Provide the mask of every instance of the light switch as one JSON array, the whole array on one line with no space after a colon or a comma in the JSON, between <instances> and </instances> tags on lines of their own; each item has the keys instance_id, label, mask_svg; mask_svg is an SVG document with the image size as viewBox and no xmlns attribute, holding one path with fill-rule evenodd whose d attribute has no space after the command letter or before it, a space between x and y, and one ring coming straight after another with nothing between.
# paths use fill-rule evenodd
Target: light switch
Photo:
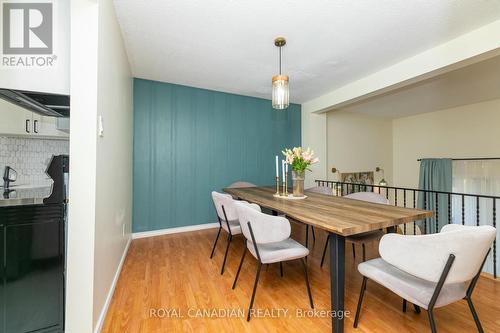
<instances>
[{"instance_id":1,"label":"light switch","mask_svg":"<svg viewBox=\"0 0 500 333\"><path fill-rule=\"evenodd\" d=\"M99 114L98 121L98 133L99 137L103 137L104 135L103 121L103 117L100 115Z\"/></svg>"}]
</instances>

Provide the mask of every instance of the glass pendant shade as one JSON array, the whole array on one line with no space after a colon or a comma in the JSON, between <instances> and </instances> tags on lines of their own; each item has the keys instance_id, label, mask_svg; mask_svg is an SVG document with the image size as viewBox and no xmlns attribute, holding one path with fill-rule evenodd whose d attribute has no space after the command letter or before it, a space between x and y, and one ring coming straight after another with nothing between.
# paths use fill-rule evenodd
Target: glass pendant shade
<instances>
[{"instance_id":1,"label":"glass pendant shade","mask_svg":"<svg viewBox=\"0 0 500 333\"><path fill-rule=\"evenodd\" d=\"M272 107L275 109L280 109L280 110L288 108L289 104L289 80L288 76L284 75L275 75L272 79Z\"/></svg>"}]
</instances>

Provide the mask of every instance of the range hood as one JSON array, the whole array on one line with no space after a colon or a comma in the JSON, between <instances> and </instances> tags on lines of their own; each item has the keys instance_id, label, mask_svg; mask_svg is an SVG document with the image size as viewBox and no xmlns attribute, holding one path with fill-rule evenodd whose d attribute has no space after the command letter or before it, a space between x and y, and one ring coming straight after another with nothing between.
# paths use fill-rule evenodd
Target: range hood
<instances>
[{"instance_id":1,"label":"range hood","mask_svg":"<svg viewBox=\"0 0 500 333\"><path fill-rule=\"evenodd\" d=\"M19 106L44 116L59 117L70 117L70 97L66 95L27 91L7 89L0 89L0 98L1 98Z\"/></svg>"}]
</instances>

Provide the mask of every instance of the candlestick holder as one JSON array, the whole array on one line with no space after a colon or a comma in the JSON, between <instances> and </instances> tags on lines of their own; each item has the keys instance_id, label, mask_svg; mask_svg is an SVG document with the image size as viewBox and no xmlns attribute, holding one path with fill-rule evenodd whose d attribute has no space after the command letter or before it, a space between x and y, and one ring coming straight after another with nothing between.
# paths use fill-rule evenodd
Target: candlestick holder
<instances>
[{"instance_id":1,"label":"candlestick holder","mask_svg":"<svg viewBox=\"0 0 500 333\"><path fill-rule=\"evenodd\" d=\"M279 176L277 176L275 177L276 181L276 191L275 195L280 195L280 185Z\"/></svg>"},{"instance_id":2,"label":"candlestick holder","mask_svg":"<svg viewBox=\"0 0 500 333\"><path fill-rule=\"evenodd\" d=\"M287 187L288 181L288 175L289 174L285 173L285 181L283 185L284 185L283 192L284 192L284 196L288 196L288 185Z\"/></svg>"}]
</instances>

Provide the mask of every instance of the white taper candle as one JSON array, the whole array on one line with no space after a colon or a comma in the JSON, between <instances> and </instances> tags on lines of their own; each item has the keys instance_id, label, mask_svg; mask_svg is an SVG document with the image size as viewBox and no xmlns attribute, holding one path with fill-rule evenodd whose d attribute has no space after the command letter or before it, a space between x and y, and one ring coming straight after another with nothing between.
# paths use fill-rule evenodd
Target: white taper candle
<instances>
[{"instance_id":1,"label":"white taper candle","mask_svg":"<svg viewBox=\"0 0 500 333\"><path fill-rule=\"evenodd\" d=\"M282 181L285 182L285 162L286 161L282 160Z\"/></svg>"},{"instance_id":2,"label":"white taper candle","mask_svg":"<svg viewBox=\"0 0 500 333\"><path fill-rule=\"evenodd\" d=\"M279 167L278 156L277 154L275 158L276 170L276 177L279 177Z\"/></svg>"}]
</instances>

